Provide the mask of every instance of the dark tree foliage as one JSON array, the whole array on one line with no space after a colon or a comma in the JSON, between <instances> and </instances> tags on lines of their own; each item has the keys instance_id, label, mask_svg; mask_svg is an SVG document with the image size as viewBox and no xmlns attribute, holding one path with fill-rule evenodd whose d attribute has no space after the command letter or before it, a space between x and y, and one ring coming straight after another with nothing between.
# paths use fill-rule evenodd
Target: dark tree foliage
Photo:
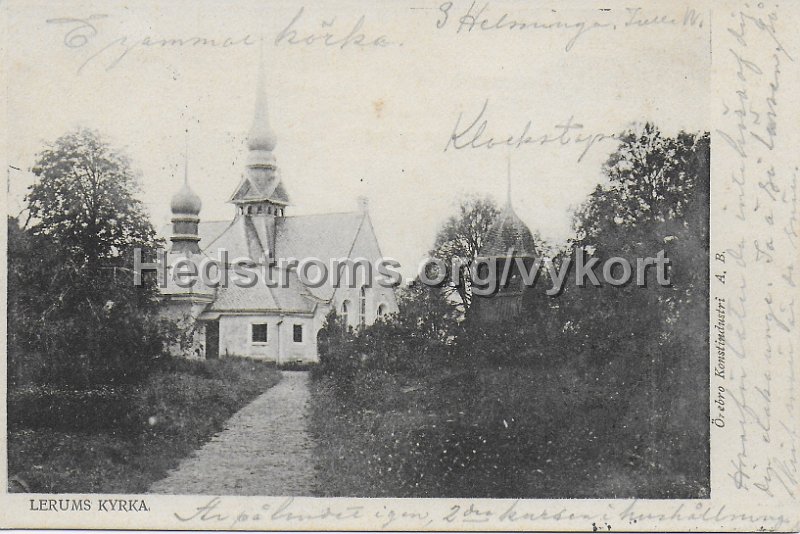
<instances>
[{"instance_id":1,"label":"dark tree foliage","mask_svg":"<svg viewBox=\"0 0 800 534\"><path fill-rule=\"evenodd\" d=\"M395 433L375 458L391 457L396 473L425 472L442 461L443 449L456 450L459 444L470 443L446 469L457 481L469 480L468 495L554 495L545 490L561 487L557 478L544 483L522 465L542 474L549 468L540 458L551 458L560 465L558 478L587 481L594 472L625 489L620 494L644 498L707 497L709 485L708 311L709 135L682 132L670 138L651 125L621 135L619 146L603 167L608 181L596 188L575 216L575 238L553 256L556 269L569 259L573 263L563 292L555 297L544 294L550 285L546 272L525 294L521 318L499 324L465 320L451 302L469 307L469 284L435 288L412 286L401 298L401 314L355 332L335 336L321 354L327 382L332 382L345 413L384 412L394 421L403 408L436 418L437 425L410 431L409 452L400 449ZM474 260L497 210L466 204L439 232L433 254L448 261L453 256ZM613 257L627 258L634 269L634 282L618 287L604 282L601 268L596 270L602 285L575 286L574 252L582 247L601 262ZM669 286L658 285L654 266L648 269L644 288L635 283L636 258L656 257L661 250L671 262ZM495 441L490 451L503 453L470 464L463 459L479 454L487 435ZM434 448L419 450L427 436L433 436ZM589 495L608 496L609 488L598 488ZM504 468L501 487L493 486ZM420 496L418 486L409 495ZM524 383L537 384L526 391Z\"/></svg>"},{"instance_id":2,"label":"dark tree foliage","mask_svg":"<svg viewBox=\"0 0 800 534\"><path fill-rule=\"evenodd\" d=\"M341 318L333 310L328 316L319 336L320 365L314 370L315 376L328 376L334 379L342 398L349 398L355 393L353 385L365 372L375 371L382 373L407 374L428 374L433 368L446 364L452 355L451 344L460 330L456 318L457 312L438 288L432 288L416 281L399 291L398 298L399 312L379 318L373 325L347 330ZM380 395L380 387L372 393Z\"/></svg>"},{"instance_id":3,"label":"dark tree foliage","mask_svg":"<svg viewBox=\"0 0 800 534\"><path fill-rule=\"evenodd\" d=\"M26 197L30 217L24 227L9 218L9 374L12 381L56 382L73 385L134 380L146 372L150 359L160 353L167 335L167 323L157 319L157 290L154 278L146 278L143 286L134 286L132 274L133 250L138 247L151 257L158 243L142 203L136 197L138 190L137 181L126 158L102 140L95 131L81 129L62 136L38 155L33 171L38 178Z\"/></svg>"},{"instance_id":4,"label":"dark tree foliage","mask_svg":"<svg viewBox=\"0 0 800 534\"><path fill-rule=\"evenodd\" d=\"M100 263L129 256L134 247L155 247L156 236L143 204L136 196L140 192L138 182L125 155L102 140L97 132L86 129L79 129L61 137L39 154L32 170L38 178L26 197L30 217L34 222L30 229L33 235L48 238L63 248L77 264L93 269Z\"/></svg>"},{"instance_id":5,"label":"dark tree foliage","mask_svg":"<svg viewBox=\"0 0 800 534\"><path fill-rule=\"evenodd\" d=\"M443 288L444 294L456 304L460 312L466 313L471 303L471 267L483 245L489 230L499 212L495 203L489 198L467 198L459 204L458 214L449 217L436 236L434 246L430 253L432 257L438 258L444 261L448 269L447 281ZM454 258L460 260L460 273L449 272L453 265Z\"/></svg>"},{"instance_id":6,"label":"dark tree foliage","mask_svg":"<svg viewBox=\"0 0 800 534\"><path fill-rule=\"evenodd\" d=\"M569 329L578 350L587 353L592 364L600 368L615 369L612 386L626 391L632 402L627 416L642 423L637 436L643 441L644 459L651 467L701 474L707 470L708 424L706 414L708 403L708 257L710 158L709 134L680 133L674 137L665 137L653 124L646 124L642 129L624 133L619 148L604 165L610 183L597 187L576 215L577 245L586 247L602 261L615 256L628 259L635 268L636 258L653 257L661 250L670 261L668 288L656 284L654 267L648 270L646 288L632 283L622 287L578 288L570 283L560 304L568 310Z\"/></svg>"},{"instance_id":7,"label":"dark tree foliage","mask_svg":"<svg viewBox=\"0 0 800 534\"><path fill-rule=\"evenodd\" d=\"M610 156L605 168L610 183L596 188L576 216L576 247L585 247L602 261L612 257L625 257L635 267L637 258L654 257L661 251L670 259L670 287L662 287L656 284L654 267L647 270L647 288L641 288L632 283L619 289L604 285L601 290L568 286L567 293L585 308L597 299L598 314L576 314L584 323L581 330L593 337L607 337L617 330L644 335L656 331L674 335L676 329L684 328L682 334L697 332L696 313L705 311L708 295L708 254L709 166L710 146L708 133L700 135L682 132L673 138L663 136L655 126L647 123L642 130L626 132L617 151ZM628 318L624 321L611 321L621 315Z\"/></svg>"}]
</instances>

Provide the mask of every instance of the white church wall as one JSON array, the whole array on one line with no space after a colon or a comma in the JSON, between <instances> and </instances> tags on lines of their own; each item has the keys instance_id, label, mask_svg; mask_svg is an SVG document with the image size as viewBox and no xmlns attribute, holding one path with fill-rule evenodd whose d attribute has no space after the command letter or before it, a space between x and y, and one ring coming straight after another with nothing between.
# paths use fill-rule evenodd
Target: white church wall
<instances>
[{"instance_id":1,"label":"white church wall","mask_svg":"<svg viewBox=\"0 0 800 534\"><path fill-rule=\"evenodd\" d=\"M318 362L315 324L313 317L302 315L251 314L249 315L222 315L219 320L220 356L242 356L280 363L300 361L305 362ZM267 324L267 342L253 341L253 324ZM294 324L302 327L302 341L297 343L294 339Z\"/></svg>"},{"instance_id":2,"label":"white church wall","mask_svg":"<svg viewBox=\"0 0 800 534\"><path fill-rule=\"evenodd\" d=\"M379 286L376 282L377 273L374 271L372 284L365 291L365 324L370 325L375 322L379 306L384 305L386 315L398 312L396 297L392 288L386 288ZM348 326L355 328L360 324L360 310L361 288L363 284L363 270L357 270L358 277L356 287L339 287L334 297L334 302L338 314L342 315L342 306L344 302L348 302ZM356 237L351 255L351 259L365 258L370 261L374 269L375 263L382 255L375 235L368 218Z\"/></svg>"}]
</instances>

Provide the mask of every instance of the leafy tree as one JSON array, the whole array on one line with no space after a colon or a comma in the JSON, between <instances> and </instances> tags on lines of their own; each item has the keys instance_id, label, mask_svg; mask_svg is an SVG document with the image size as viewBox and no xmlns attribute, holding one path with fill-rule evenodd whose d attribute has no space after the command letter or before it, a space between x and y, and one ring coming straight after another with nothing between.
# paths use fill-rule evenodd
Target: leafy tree
<instances>
[{"instance_id":1,"label":"leafy tree","mask_svg":"<svg viewBox=\"0 0 800 534\"><path fill-rule=\"evenodd\" d=\"M142 203L136 197L138 190L137 180L123 154L103 141L95 131L80 129L62 136L39 154L33 170L38 178L26 197L29 213L28 226L20 227L16 221L9 221L9 281L14 290L9 292L9 313L10 348L15 354L13 361L20 369L40 363L36 380L54 381L77 385L101 381L110 382L134 379L147 371L148 359L160 353L167 334L166 324L157 318L157 289L152 278L146 278L143 286L134 286L131 272L134 248L139 247L150 256L158 243ZM31 379L31 372L26 371L21 374Z\"/></svg>"},{"instance_id":2,"label":"leafy tree","mask_svg":"<svg viewBox=\"0 0 800 534\"><path fill-rule=\"evenodd\" d=\"M137 247L156 247L156 235L142 203L136 196L140 192L137 178L131 169L129 159L120 151L113 148L93 130L79 129L61 137L39 154L33 172L40 179L31 188L26 198L31 219L35 222L31 229L33 235L47 237L64 248L79 265L85 264L90 270L96 267L101 261L123 257Z\"/></svg>"},{"instance_id":3,"label":"leafy tree","mask_svg":"<svg viewBox=\"0 0 800 534\"><path fill-rule=\"evenodd\" d=\"M635 258L653 256L662 250L670 261L670 287L658 286L651 268L645 288L630 284L624 287L580 288L568 286L563 304L569 308L575 340L597 366L612 366L617 372L609 373L611 390L624 387L632 400L628 417L643 421L643 425L627 425L639 431L644 451L643 462L656 468L700 474L706 472L701 463L709 461L706 454L687 455L697 465L684 469L679 468L681 448L691 447L691 436L707 434L707 400L699 396L708 391L707 307L708 303L709 160L710 152L709 133L681 133L673 137L664 136L653 124L645 124L643 128L626 132L621 136L619 149L610 156L605 166L608 183L598 186L576 215L577 245L589 247L601 262L613 256L626 257L635 268ZM670 426L677 417L684 423L679 429Z\"/></svg>"},{"instance_id":4,"label":"leafy tree","mask_svg":"<svg viewBox=\"0 0 800 534\"><path fill-rule=\"evenodd\" d=\"M676 137L665 137L653 124L646 124L640 131L628 131L622 136L619 149L611 155L604 168L610 183L598 186L576 216L577 245L590 248L601 261L614 256L626 257L634 264L637 257L655 256L662 249L670 260L672 288L656 288L653 272L648 278L652 292L633 287L615 291L615 295L644 296L657 299L661 304L660 308L667 314L662 320L674 320L686 306L707 299L708 268L707 263L708 248L709 170L710 143L708 134L679 133Z\"/></svg>"},{"instance_id":5,"label":"leafy tree","mask_svg":"<svg viewBox=\"0 0 800 534\"><path fill-rule=\"evenodd\" d=\"M471 268L499 211L495 203L489 198L467 198L461 202L458 213L448 218L436 237L431 256L443 260L448 271L445 284L442 288L445 296L453 302L462 314L466 314L471 304ZM454 265L460 272L450 272Z\"/></svg>"},{"instance_id":6,"label":"leafy tree","mask_svg":"<svg viewBox=\"0 0 800 534\"><path fill-rule=\"evenodd\" d=\"M399 311L395 320L405 327L412 337L420 337L441 343L448 343L457 332L458 314L442 292L437 288L427 286L416 279L398 292L398 303Z\"/></svg>"}]
</instances>

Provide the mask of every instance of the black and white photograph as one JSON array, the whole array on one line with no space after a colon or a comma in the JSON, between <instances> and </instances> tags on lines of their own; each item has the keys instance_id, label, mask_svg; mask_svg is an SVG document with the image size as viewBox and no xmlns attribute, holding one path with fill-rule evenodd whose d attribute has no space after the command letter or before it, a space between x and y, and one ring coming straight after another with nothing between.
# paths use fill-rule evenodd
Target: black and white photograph
<instances>
[{"instance_id":1,"label":"black and white photograph","mask_svg":"<svg viewBox=\"0 0 800 534\"><path fill-rule=\"evenodd\" d=\"M789 530L800 527L796 392L797 232L799 10L765 3L645 3L465 1L400 2L180 1L63 1L0 5L4 18L6 201L5 470L3 528L138 528L261 530Z\"/></svg>"}]
</instances>

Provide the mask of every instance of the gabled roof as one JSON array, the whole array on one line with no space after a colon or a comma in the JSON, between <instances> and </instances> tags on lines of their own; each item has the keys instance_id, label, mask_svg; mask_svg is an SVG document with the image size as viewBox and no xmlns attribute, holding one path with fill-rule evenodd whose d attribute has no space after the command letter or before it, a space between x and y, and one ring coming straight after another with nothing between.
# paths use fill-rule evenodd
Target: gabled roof
<instances>
[{"instance_id":1,"label":"gabled roof","mask_svg":"<svg viewBox=\"0 0 800 534\"><path fill-rule=\"evenodd\" d=\"M276 219L275 257L301 260L312 257L320 259L330 267L330 259L350 258L357 236L368 219L364 211L353 212L283 217ZM288 287L268 288L260 281L252 288L242 288L230 283L228 288L220 288L216 300L208 311L278 310L303 312L312 311L316 302L329 300L334 296L333 277L329 276L321 287L313 288L304 286L297 277L296 272L290 271ZM256 216L237 216L232 222L222 221L200 221L198 231L201 237L200 246L204 254L211 258L217 258L219 249L227 250L229 262L243 256L260 262L265 246L264 237L257 227L260 218ZM162 228L162 235L169 236L170 226Z\"/></svg>"},{"instance_id":2,"label":"gabled roof","mask_svg":"<svg viewBox=\"0 0 800 534\"><path fill-rule=\"evenodd\" d=\"M325 260L333 258L347 257L351 250L359 229L365 217L363 212L337 213L295 216L284 217L278 220L276 236L276 252L283 257L294 257L299 259L312 256Z\"/></svg>"},{"instance_id":3,"label":"gabled roof","mask_svg":"<svg viewBox=\"0 0 800 534\"><path fill-rule=\"evenodd\" d=\"M275 249L278 257L302 259L311 257L318 258L330 266L330 260L350 257L357 236L366 218L365 212L338 213L285 217L277 225ZM333 276L327 276L325 284L317 288L308 288L313 295L322 300L328 300L334 295Z\"/></svg>"},{"instance_id":4,"label":"gabled roof","mask_svg":"<svg viewBox=\"0 0 800 534\"><path fill-rule=\"evenodd\" d=\"M233 220L226 220L222 221L201 221L198 226L198 234L200 238L199 244L202 251L209 243L221 235L227 228L233 224ZM163 235L169 236L172 230L171 225L167 225L166 231Z\"/></svg>"},{"instance_id":5,"label":"gabled roof","mask_svg":"<svg viewBox=\"0 0 800 534\"><path fill-rule=\"evenodd\" d=\"M264 247L252 222L249 217L237 217L222 233L205 242L201 240L200 246L210 257L217 257L219 250L223 249L227 251L229 260L245 257L255 261L261 260L264 253ZM203 222L198 225L202 228Z\"/></svg>"}]
</instances>

